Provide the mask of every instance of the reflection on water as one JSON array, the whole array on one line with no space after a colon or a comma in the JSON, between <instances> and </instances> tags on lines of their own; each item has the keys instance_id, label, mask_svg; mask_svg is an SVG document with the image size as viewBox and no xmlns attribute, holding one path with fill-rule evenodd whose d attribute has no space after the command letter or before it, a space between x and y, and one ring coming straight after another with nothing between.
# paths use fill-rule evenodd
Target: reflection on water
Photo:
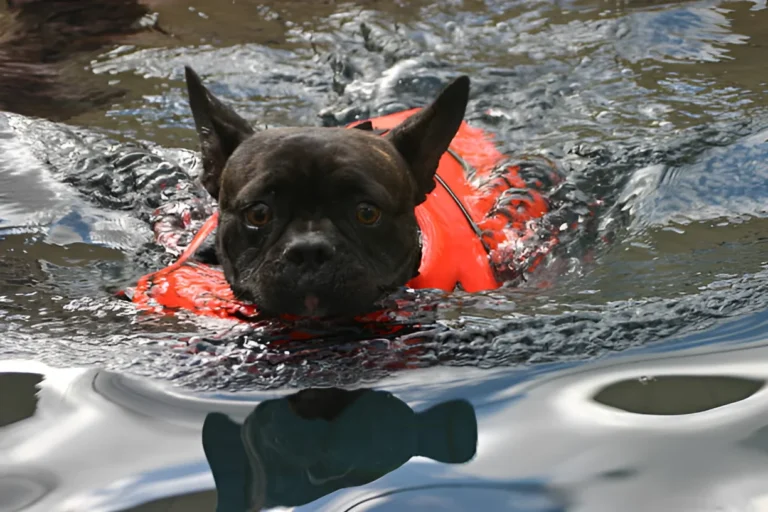
<instances>
[{"instance_id":1,"label":"reflection on water","mask_svg":"<svg viewBox=\"0 0 768 512\"><path fill-rule=\"evenodd\" d=\"M446 401L417 414L391 393L366 389L350 391L335 388L315 389L309 388L283 398L261 402L240 426L219 413L208 414L203 427L203 445L216 483L219 510L249 510L267 507L304 505L341 488L364 485L396 469L413 457L418 456L449 464L465 463L474 457L477 439L477 424L472 406L466 401Z\"/></svg>"},{"instance_id":2,"label":"reflection on water","mask_svg":"<svg viewBox=\"0 0 768 512\"><path fill-rule=\"evenodd\" d=\"M66 370L19 362L0 363L0 375L18 396L3 413L17 420L0 429L0 509L25 511L118 510L132 511L175 510L234 512L285 507L310 511L369 510L504 510L533 512L627 510L752 510L766 499L767 395L763 386L768 373L762 361L768 354L766 340L743 342L731 337L729 350L720 345L727 335L754 331L754 319L746 318L711 331L660 345L663 351L640 350L601 362L503 371L483 371L471 368L417 372L388 379L378 388L310 388L295 392L264 392L191 394L160 383L97 370ZM36 408L34 385L39 382Z\"/></svg>"},{"instance_id":3,"label":"reflection on water","mask_svg":"<svg viewBox=\"0 0 768 512\"><path fill-rule=\"evenodd\" d=\"M115 28L82 26L103 2L22 2L27 13L55 4L83 15L58 17L53 26L0 9L0 27L17 27L0 38L0 72L22 53L30 60L24 80L45 79L16 100L17 110L68 120L68 126L2 113L0 119L0 509L42 512L191 510L238 512L252 505L323 511L399 510L632 511L762 510L768 506L765 344L768 313L768 272L765 255L768 169L768 73L763 63L768 13L764 1L596 1L328 2L249 0L233 2L148 0L126 17L109 8ZM260 127L305 124L330 126L423 104L456 73L471 74L473 87L467 120L496 134L501 148L514 155L547 155L568 174L559 195L571 214L598 197L596 223L566 236L558 253L522 286L474 296L418 294L412 301L430 313L420 326L394 337L326 335L307 343L279 344L272 333L192 318L141 316L113 292L173 258L153 241L153 221L171 223L174 248L182 247L213 205L194 183L200 165L180 71L192 63L215 92ZM0 73L0 94L21 86L6 73ZM72 27L92 30L85 42L65 35ZM61 43L33 52L46 32Z\"/></svg>"}]
</instances>

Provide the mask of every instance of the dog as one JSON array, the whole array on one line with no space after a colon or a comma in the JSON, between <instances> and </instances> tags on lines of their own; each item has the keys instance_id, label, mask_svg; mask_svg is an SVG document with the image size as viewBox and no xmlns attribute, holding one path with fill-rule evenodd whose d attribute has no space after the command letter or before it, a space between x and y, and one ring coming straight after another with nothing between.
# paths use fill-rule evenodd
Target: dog
<instances>
[{"instance_id":1,"label":"dog","mask_svg":"<svg viewBox=\"0 0 768 512\"><path fill-rule=\"evenodd\" d=\"M264 313L319 317L359 315L374 309L376 303L417 275L421 259L420 228L414 211L435 187L435 172L463 120L469 97L471 79L461 75L446 86L433 102L382 136L369 130L320 127L292 127L256 131L236 112L213 95L191 67L184 68L188 95L202 154L201 184L218 203L219 219L215 237L215 255L236 298L253 303Z\"/></svg>"}]
</instances>

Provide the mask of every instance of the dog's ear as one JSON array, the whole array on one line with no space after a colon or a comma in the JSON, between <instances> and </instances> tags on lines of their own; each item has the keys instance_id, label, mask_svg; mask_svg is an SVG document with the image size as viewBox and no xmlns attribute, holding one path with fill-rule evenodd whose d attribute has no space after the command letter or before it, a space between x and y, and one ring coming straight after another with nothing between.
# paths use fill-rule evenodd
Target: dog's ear
<instances>
[{"instance_id":1,"label":"dog's ear","mask_svg":"<svg viewBox=\"0 0 768 512\"><path fill-rule=\"evenodd\" d=\"M435 185L434 177L441 157L445 152L457 132L464 117L469 95L470 81L467 76L460 76L454 80L443 90L432 104L413 115L389 132L387 137L399 152L410 167L418 187L415 204L419 204L426 199L426 195L434 189Z\"/></svg>"},{"instance_id":2,"label":"dog's ear","mask_svg":"<svg viewBox=\"0 0 768 512\"><path fill-rule=\"evenodd\" d=\"M238 146L255 132L253 128L230 107L221 102L205 87L196 72L190 66L185 66L185 74L189 100L200 142L203 165L203 171L201 177L201 181L206 190L218 200L221 174L228 159Z\"/></svg>"}]
</instances>

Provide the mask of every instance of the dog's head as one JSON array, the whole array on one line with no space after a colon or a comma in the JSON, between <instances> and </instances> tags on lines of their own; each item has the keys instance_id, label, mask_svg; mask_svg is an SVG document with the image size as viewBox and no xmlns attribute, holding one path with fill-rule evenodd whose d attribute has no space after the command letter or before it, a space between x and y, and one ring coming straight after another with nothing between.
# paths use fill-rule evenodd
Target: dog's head
<instances>
[{"instance_id":1,"label":"dog's head","mask_svg":"<svg viewBox=\"0 0 768 512\"><path fill-rule=\"evenodd\" d=\"M463 76L450 83L430 106L426 107L383 136L364 130L337 128L284 128L254 131L245 120L211 94L191 68L185 68L189 99L200 141L203 161L202 184L219 203L220 219L217 235L217 252L228 282L239 299L254 302L265 312L316 316L360 314L371 309L375 302L416 275L421 257L419 233L414 210L435 186L434 177L439 161L461 124L468 99L469 79Z\"/></svg>"}]
</instances>

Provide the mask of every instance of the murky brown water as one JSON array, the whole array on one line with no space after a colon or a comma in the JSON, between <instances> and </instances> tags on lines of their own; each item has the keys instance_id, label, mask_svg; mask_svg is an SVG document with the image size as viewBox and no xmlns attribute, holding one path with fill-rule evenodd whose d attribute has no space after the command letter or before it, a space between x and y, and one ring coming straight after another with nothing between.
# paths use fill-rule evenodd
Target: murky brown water
<instances>
[{"instance_id":1,"label":"murky brown water","mask_svg":"<svg viewBox=\"0 0 768 512\"><path fill-rule=\"evenodd\" d=\"M765 372L768 207L768 69L762 63L768 44L768 10L763 2L541 1L360 2L152 0L156 29L120 36L56 64L69 86L114 99L61 113L64 125L4 113L0 125L0 511L204 510L240 511L253 507L295 507L300 510L753 511L768 509ZM183 88L183 64L192 64L218 94L256 125L333 125L423 104L453 75L467 72L474 82L467 120L496 134L504 151L552 156L568 174L566 209L595 196L603 201L595 226L577 233L546 267L522 286L473 297L448 297L415 346L403 339L351 340L341 336L283 350L264 345L264 333L191 318L155 318L140 314L112 293L171 260L153 242L148 217L159 204L193 201L196 142ZM0 27L8 27L10 13L0 6ZM350 396L340 389L374 388Z\"/></svg>"}]
</instances>

